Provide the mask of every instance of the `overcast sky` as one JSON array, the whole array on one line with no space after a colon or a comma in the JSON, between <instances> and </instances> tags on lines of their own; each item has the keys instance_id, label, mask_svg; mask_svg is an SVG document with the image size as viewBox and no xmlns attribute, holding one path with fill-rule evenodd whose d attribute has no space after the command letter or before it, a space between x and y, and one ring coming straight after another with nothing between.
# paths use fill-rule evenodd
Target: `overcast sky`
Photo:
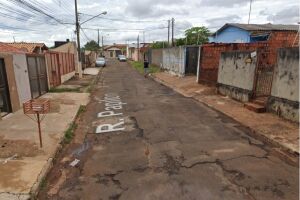
<instances>
[{"instance_id":1,"label":"overcast sky","mask_svg":"<svg viewBox=\"0 0 300 200\"><path fill-rule=\"evenodd\" d=\"M85 44L88 40L92 39L97 41L97 31L92 29L100 29L100 36L104 35L104 44L121 43L127 42L132 43L136 41L138 35L140 35L140 41L151 42L161 40L167 40L167 20L175 17L175 37L182 37L184 30L194 26L207 26L212 32L219 28L226 23L247 23L249 11L249 0L78 0L78 7L81 23L95 15L107 10L107 15L103 16L105 18L96 18L82 25L83 31L81 35L82 44ZM18 8L18 6L12 4L7 0L0 0L0 33L1 41L12 42L14 38L16 41L43 42L52 47L54 41L69 38L74 41L75 37L74 31L75 26L71 24L75 21L74 12L74 0L26 0L26 1L35 3L35 6L41 9L46 13L66 23L72 23L64 25L60 24L42 14L25 17L16 12L16 13L9 11L8 6ZM253 0L250 23L264 23L295 24L299 21L299 6L297 0Z\"/></svg>"}]
</instances>

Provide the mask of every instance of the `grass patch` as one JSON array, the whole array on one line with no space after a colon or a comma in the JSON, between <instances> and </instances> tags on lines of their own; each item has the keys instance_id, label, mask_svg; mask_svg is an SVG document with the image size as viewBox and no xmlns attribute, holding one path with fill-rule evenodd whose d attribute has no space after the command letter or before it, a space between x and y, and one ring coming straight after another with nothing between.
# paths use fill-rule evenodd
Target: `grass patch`
<instances>
[{"instance_id":1,"label":"grass patch","mask_svg":"<svg viewBox=\"0 0 300 200\"><path fill-rule=\"evenodd\" d=\"M71 92L75 92L79 93L80 92L80 88L51 88L49 91L49 93L56 93Z\"/></svg>"},{"instance_id":2,"label":"grass patch","mask_svg":"<svg viewBox=\"0 0 300 200\"><path fill-rule=\"evenodd\" d=\"M47 186L47 182L46 178L42 178L41 182L39 188L40 186L40 190L42 190L46 188Z\"/></svg>"},{"instance_id":3,"label":"grass patch","mask_svg":"<svg viewBox=\"0 0 300 200\"><path fill-rule=\"evenodd\" d=\"M79 116L79 115L86 111L86 106L84 105L80 105L80 106L77 112L76 117L77 119Z\"/></svg>"},{"instance_id":4,"label":"grass patch","mask_svg":"<svg viewBox=\"0 0 300 200\"><path fill-rule=\"evenodd\" d=\"M81 104L76 114L75 121L74 120L71 124L70 124L68 128L65 132L64 134L64 138L63 142L66 144L69 144L72 140L74 136L74 133L78 126L75 122L78 117L83 113L86 111L86 106L82 105Z\"/></svg>"},{"instance_id":5,"label":"grass patch","mask_svg":"<svg viewBox=\"0 0 300 200\"><path fill-rule=\"evenodd\" d=\"M143 62L137 61L132 61L128 62L130 63L132 67L136 69L136 70L142 74L144 74L144 66ZM149 67L149 73L156 73L160 71L160 68L154 65L150 64Z\"/></svg>"},{"instance_id":6,"label":"grass patch","mask_svg":"<svg viewBox=\"0 0 300 200\"><path fill-rule=\"evenodd\" d=\"M74 131L76 130L77 126L78 125L74 122L72 122L69 126L69 128L65 131L64 138L64 142L65 144L69 144L73 138L74 136Z\"/></svg>"}]
</instances>

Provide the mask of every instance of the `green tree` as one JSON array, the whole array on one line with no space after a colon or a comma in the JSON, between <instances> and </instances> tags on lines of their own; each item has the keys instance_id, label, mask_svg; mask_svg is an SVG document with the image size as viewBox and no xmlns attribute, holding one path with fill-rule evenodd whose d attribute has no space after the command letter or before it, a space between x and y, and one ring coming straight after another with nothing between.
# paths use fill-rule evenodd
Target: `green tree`
<instances>
[{"instance_id":1,"label":"green tree","mask_svg":"<svg viewBox=\"0 0 300 200\"><path fill-rule=\"evenodd\" d=\"M86 50L93 51L97 51L101 48L100 47L96 41L92 40L88 42L84 45L84 49Z\"/></svg>"},{"instance_id":2,"label":"green tree","mask_svg":"<svg viewBox=\"0 0 300 200\"><path fill-rule=\"evenodd\" d=\"M208 38L208 37L210 34L210 32L206 27L202 26L200 27L193 27L189 29L188 28L185 32L186 41L187 45L197 45L205 43L209 41Z\"/></svg>"},{"instance_id":3,"label":"green tree","mask_svg":"<svg viewBox=\"0 0 300 200\"><path fill-rule=\"evenodd\" d=\"M185 45L186 41L186 38L178 38L180 39L176 39L176 46L180 46Z\"/></svg>"},{"instance_id":4,"label":"green tree","mask_svg":"<svg viewBox=\"0 0 300 200\"><path fill-rule=\"evenodd\" d=\"M154 49L165 48L169 46L167 42L165 41L158 41L154 43L150 46Z\"/></svg>"}]
</instances>

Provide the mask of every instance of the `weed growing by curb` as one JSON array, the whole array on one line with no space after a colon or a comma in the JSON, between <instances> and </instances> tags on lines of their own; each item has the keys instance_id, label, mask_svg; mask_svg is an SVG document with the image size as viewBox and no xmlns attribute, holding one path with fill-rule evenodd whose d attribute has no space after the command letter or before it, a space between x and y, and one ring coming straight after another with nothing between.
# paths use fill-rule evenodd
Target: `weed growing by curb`
<instances>
[{"instance_id":1,"label":"weed growing by curb","mask_svg":"<svg viewBox=\"0 0 300 200\"><path fill-rule=\"evenodd\" d=\"M86 110L86 106L82 105L81 104L76 114L75 119L69 126L67 130L65 131L64 136L63 143L65 144L69 144L72 140L74 136L74 133L78 126L76 123L76 119L78 119L82 113L84 113Z\"/></svg>"},{"instance_id":2,"label":"weed growing by curb","mask_svg":"<svg viewBox=\"0 0 300 200\"><path fill-rule=\"evenodd\" d=\"M58 93L69 92L73 92L80 93L80 91L81 93L80 88L51 88L49 91L49 93Z\"/></svg>"}]
</instances>

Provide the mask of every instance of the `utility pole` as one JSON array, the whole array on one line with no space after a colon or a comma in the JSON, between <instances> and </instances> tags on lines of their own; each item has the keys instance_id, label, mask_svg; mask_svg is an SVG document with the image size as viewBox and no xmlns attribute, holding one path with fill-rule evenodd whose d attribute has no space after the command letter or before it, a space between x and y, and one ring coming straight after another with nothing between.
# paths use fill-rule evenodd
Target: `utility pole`
<instances>
[{"instance_id":1,"label":"utility pole","mask_svg":"<svg viewBox=\"0 0 300 200\"><path fill-rule=\"evenodd\" d=\"M172 47L174 47L174 24L175 20L176 19L172 18Z\"/></svg>"},{"instance_id":2,"label":"utility pole","mask_svg":"<svg viewBox=\"0 0 300 200\"><path fill-rule=\"evenodd\" d=\"M251 13L252 5L252 0L250 0L249 14L248 19L248 25L250 22Z\"/></svg>"},{"instance_id":3,"label":"utility pole","mask_svg":"<svg viewBox=\"0 0 300 200\"><path fill-rule=\"evenodd\" d=\"M104 48L104 44L103 35L102 36L102 48Z\"/></svg>"},{"instance_id":4,"label":"utility pole","mask_svg":"<svg viewBox=\"0 0 300 200\"><path fill-rule=\"evenodd\" d=\"M170 43L170 20L168 20L168 46Z\"/></svg>"},{"instance_id":5,"label":"utility pole","mask_svg":"<svg viewBox=\"0 0 300 200\"><path fill-rule=\"evenodd\" d=\"M76 24L76 28L77 40L77 44L78 58L79 62L81 62L81 58L80 47L80 26L78 16L77 4L77 0L75 0L75 10Z\"/></svg>"},{"instance_id":6,"label":"utility pole","mask_svg":"<svg viewBox=\"0 0 300 200\"><path fill-rule=\"evenodd\" d=\"M99 34L100 30L98 29L97 28L98 34L98 47L100 47L100 32Z\"/></svg>"},{"instance_id":7,"label":"utility pole","mask_svg":"<svg viewBox=\"0 0 300 200\"><path fill-rule=\"evenodd\" d=\"M137 39L137 43L138 57L138 62L139 60L139 52L140 54L139 49L139 35L138 35Z\"/></svg>"}]
</instances>

